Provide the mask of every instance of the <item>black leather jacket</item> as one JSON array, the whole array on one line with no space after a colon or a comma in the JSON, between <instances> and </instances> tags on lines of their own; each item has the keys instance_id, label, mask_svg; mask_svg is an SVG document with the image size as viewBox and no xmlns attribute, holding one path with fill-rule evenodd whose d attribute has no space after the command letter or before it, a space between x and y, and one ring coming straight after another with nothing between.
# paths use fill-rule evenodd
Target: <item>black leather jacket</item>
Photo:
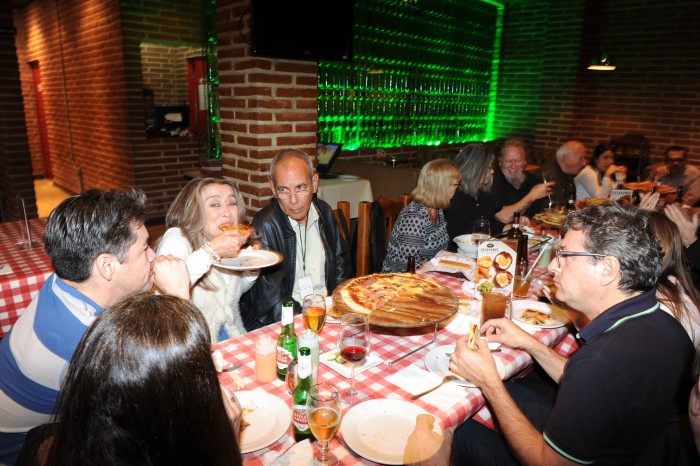
<instances>
[{"instance_id":1,"label":"black leather jacket","mask_svg":"<svg viewBox=\"0 0 700 466\"><path fill-rule=\"evenodd\" d=\"M258 278L252 288L241 297L240 308L245 327L249 331L281 320L282 299L291 296L295 277L296 249L296 235L287 216L280 207L278 202L275 198L272 203L258 212L253 219L252 224L266 248L278 251L283 255L284 259L279 265L262 269ZM348 246L340 235L338 226L330 206L322 200L315 198L313 203L319 214L319 227L326 258L325 271L327 290L329 294L341 283L351 277L351 259ZM295 302L295 310L301 306Z\"/></svg>"}]
</instances>

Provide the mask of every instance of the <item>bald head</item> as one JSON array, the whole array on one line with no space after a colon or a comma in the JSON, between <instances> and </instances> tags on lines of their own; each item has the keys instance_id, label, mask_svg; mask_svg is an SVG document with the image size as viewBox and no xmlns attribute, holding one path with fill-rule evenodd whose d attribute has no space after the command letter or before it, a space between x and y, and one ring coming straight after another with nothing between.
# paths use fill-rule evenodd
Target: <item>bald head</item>
<instances>
[{"instance_id":1,"label":"bald head","mask_svg":"<svg viewBox=\"0 0 700 466\"><path fill-rule=\"evenodd\" d=\"M569 175L577 175L587 163L587 152L585 146L579 141L572 140L564 143L556 152L556 159L562 170Z\"/></svg>"}]
</instances>

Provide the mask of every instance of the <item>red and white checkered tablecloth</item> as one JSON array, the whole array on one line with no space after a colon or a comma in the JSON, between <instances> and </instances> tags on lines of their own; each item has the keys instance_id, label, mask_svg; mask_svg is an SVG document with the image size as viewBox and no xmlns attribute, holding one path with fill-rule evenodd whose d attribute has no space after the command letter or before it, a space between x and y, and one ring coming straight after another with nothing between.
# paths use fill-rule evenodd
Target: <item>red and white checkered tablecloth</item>
<instances>
[{"instance_id":1,"label":"red and white checkered tablecloth","mask_svg":"<svg viewBox=\"0 0 700 466\"><path fill-rule=\"evenodd\" d=\"M431 340L434 326L419 331L414 329L392 329L372 327L371 351L382 359L383 363L357 374L355 378L355 386L373 399L390 398L410 401L411 394L386 380L388 376L414 364L425 369L424 358L431 348L452 343L460 336L442 327L438 330L436 342L389 367L386 363ZM214 345L214 349L221 350L225 360L231 363L244 362L237 372L245 383L245 390L252 390L261 387L267 392L279 397L291 407L291 397L284 383L278 380L265 384L256 381L254 371L254 343L261 334L267 334L276 340L281 326L277 323ZM484 399L479 389L465 389L465 398L445 411L420 399L413 402L425 409L436 417L444 428L459 425L476 413L484 405ZM525 352L502 346L500 352L493 354L504 364L508 378L518 374L531 365L532 358ZM331 449L343 465L375 463L360 457L345 446L339 433L331 442ZM292 433L291 427L280 440L263 449L243 455L245 465L259 465L263 454L271 450L279 450ZM317 380L334 384L341 390L349 387L349 380L321 363ZM320 335L321 353L335 348L338 331L338 324L326 323ZM551 347L560 343L568 333L566 326L554 329L545 329L533 335ZM424 274L447 286L463 297L460 278L431 272ZM219 376L230 389L235 388L229 374L223 373ZM295 316L295 328L298 335L304 328L301 316ZM344 404L344 412L348 409Z\"/></svg>"},{"instance_id":2,"label":"red and white checkered tablecloth","mask_svg":"<svg viewBox=\"0 0 700 466\"><path fill-rule=\"evenodd\" d=\"M10 266L11 273L4 273L7 269L0 270L0 338L8 332L30 302L53 271L51 262L44 250L42 236L46 223L46 219L31 219L29 226L33 243L39 244L31 249L20 249L17 244L22 241L22 223L17 221L0 223L0 265Z\"/></svg>"}]
</instances>

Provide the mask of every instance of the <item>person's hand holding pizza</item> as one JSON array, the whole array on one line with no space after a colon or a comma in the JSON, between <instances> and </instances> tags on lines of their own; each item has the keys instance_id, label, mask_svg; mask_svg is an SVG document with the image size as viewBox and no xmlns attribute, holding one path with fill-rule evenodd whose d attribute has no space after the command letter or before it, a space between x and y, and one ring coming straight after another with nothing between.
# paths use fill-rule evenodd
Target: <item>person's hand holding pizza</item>
<instances>
[{"instance_id":1,"label":"person's hand holding pizza","mask_svg":"<svg viewBox=\"0 0 700 466\"><path fill-rule=\"evenodd\" d=\"M209 241L212 248L220 257L227 258L236 257L239 253L242 247L247 241L252 231L251 225L242 225L224 224L219 227L222 231L222 233Z\"/></svg>"},{"instance_id":2,"label":"person's hand holding pizza","mask_svg":"<svg viewBox=\"0 0 700 466\"><path fill-rule=\"evenodd\" d=\"M514 323L509 319L503 318L489 320L482 325L481 332L488 342L498 342L506 345L512 348L526 349L537 340Z\"/></svg>"},{"instance_id":3,"label":"person's hand holding pizza","mask_svg":"<svg viewBox=\"0 0 700 466\"><path fill-rule=\"evenodd\" d=\"M488 384L502 383L496 367L495 361L486 341L478 338L474 341L479 349L473 349L469 348L469 335L461 337L457 340L455 350L450 358L449 370L465 378L478 387L481 387Z\"/></svg>"}]
</instances>

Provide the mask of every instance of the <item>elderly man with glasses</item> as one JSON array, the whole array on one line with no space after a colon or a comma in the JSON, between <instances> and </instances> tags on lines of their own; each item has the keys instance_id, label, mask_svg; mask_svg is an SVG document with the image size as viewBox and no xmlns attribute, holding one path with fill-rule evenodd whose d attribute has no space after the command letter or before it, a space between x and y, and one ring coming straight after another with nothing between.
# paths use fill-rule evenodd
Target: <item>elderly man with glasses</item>
<instances>
[{"instance_id":1,"label":"elderly man with glasses","mask_svg":"<svg viewBox=\"0 0 700 466\"><path fill-rule=\"evenodd\" d=\"M692 206L696 205L700 199L700 169L692 165L687 165L687 149L680 146L671 146L664 152L664 165L659 166L650 173L648 180L656 184L657 183L677 189L682 186L683 188L683 203Z\"/></svg>"},{"instance_id":2,"label":"elderly man with glasses","mask_svg":"<svg viewBox=\"0 0 700 466\"><path fill-rule=\"evenodd\" d=\"M640 209L629 210L612 203L588 207L569 214L563 225L561 249L549 266L556 286L556 298L582 314L590 322L578 330L577 338L582 345L568 360L532 337L507 319L489 320L481 328L487 339L529 352L549 378L540 380L554 385L551 394L529 376L517 382L501 382L486 341L478 342L478 350L469 349L464 338L459 339L449 368L462 374L481 389L491 408L502 434L496 433L474 421L468 421L455 432L453 451L457 464L630 464L659 452L649 449L666 422L687 411L687 402L690 390L690 369L694 353L692 342L676 319L659 308L654 288L661 270L662 253L648 214Z\"/></svg>"},{"instance_id":3,"label":"elderly man with glasses","mask_svg":"<svg viewBox=\"0 0 700 466\"><path fill-rule=\"evenodd\" d=\"M328 204L313 195L317 191L319 175L314 171L311 159L307 154L297 150L284 150L274 157L270 165L269 184L274 196L272 203L258 212L253 219L252 224L266 248L279 251L285 258L278 266L263 269L260 276L252 288L241 299L241 311L246 330L252 330L280 320L282 301L291 296L295 303L295 309L299 309L302 298L309 294L330 295L337 285L351 277L351 259L348 246L339 233L339 227Z\"/></svg>"},{"instance_id":4,"label":"elderly man with glasses","mask_svg":"<svg viewBox=\"0 0 700 466\"><path fill-rule=\"evenodd\" d=\"M510 138L503 143L498 160L498 170L494 170L493 184L489 195L496 199L496 204L504 206L500 213L510 219L515 211L522 211L528 218L543 210L543 201L552 191L555 181L543 183L541 178L524 170L527 164L526 155L526 146L520 139Z\"/></svg>"}]
</instances>

